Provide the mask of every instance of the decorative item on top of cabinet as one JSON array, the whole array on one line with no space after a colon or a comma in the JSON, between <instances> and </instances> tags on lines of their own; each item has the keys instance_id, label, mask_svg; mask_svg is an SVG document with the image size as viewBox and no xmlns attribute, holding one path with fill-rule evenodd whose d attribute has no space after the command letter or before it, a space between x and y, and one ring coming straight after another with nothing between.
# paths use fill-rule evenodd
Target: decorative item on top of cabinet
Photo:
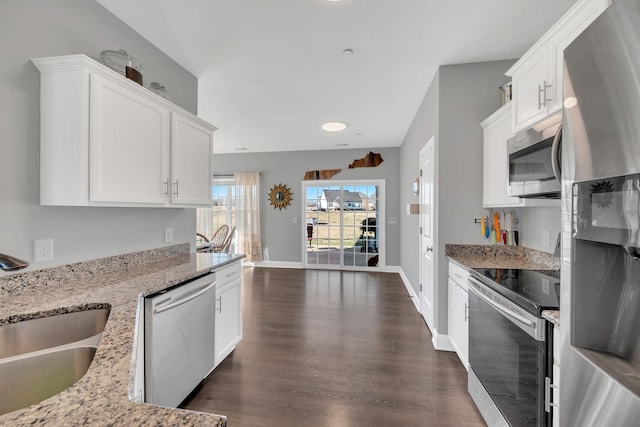
<instances>
[{"instance_id":1,"label":"decorative item on top of cabinet","mask_svg":"<svg viewBox=\"0 0 640 427\"><path fill-rule=\"evenodd\" d=\"M513 101L506 104L482 122L483 136L483 207L487 208L506 207L547 206L559 206L559 200L533 199L527 199L507 196L508 174L508 164L507 141L512 135L512 124L511 120Z\"/></svg>"},{"instance_id":2,"label":"decorative item on top of cabinet","mask_svg":"<svg viewBox=\"0 0 640 427\"><path fill-rule=\"evenodd\" d=\"M563 58L564 49L598 16L610 5L611 0L578 0L521 58L506 74L513 78L513 132L522 130L560 110L562 106Z\"/></svg>"},{"instance_id":3,"label":"decorative item on top of cabinet","mask_svg":"<svg viewBox=\"0 0 640 427\"><path fill-rule=\"evenodd\" d=\"M145 206L155 207L186 206L210 206L213 144L213 133L216 128L85 55L31 59L41 74L41 204L64 206Z\"/></svg>"}]
</instances>

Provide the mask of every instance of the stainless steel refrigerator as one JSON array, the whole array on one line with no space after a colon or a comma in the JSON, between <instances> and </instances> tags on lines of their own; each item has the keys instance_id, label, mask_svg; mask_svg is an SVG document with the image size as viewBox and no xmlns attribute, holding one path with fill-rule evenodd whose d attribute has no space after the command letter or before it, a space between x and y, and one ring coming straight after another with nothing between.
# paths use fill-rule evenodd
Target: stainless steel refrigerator
<instances>
[{"instance_id":1,"label":"stainless steel refrigerator","mask_svg":"<svg viewBox=\"0 0 640 427\"><path fill-rule=\"evenodd\" d=\"M640 426L640 0L614 0L611 6L565 50L562 166L562 234L560 399L559 408L561 426Z\"/></svg>"}]
</instances>

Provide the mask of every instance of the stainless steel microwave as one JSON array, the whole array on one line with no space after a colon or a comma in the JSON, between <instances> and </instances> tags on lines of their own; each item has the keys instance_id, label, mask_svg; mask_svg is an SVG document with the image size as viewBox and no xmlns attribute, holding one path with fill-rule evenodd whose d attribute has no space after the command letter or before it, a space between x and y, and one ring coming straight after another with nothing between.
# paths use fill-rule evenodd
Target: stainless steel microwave
<instances>
[{"instance_id":1,"label":"stainless steel microwave","mask_svg":"<svg viewBox=\"0 0 640 427\"><path fill-rule=\"evenodd\" d=\"M508 180L507 195L525 198L560 198L561 187L560 182L560 151L562 132L562 114L558 113L515 135L507 141L508 161Z\"/></svg>"}]
</instances>

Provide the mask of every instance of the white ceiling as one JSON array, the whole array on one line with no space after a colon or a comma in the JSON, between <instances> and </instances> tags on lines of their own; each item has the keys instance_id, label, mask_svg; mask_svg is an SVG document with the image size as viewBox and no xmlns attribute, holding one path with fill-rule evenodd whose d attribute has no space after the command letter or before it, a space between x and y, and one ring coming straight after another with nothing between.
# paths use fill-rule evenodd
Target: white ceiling
<instances>
[{"instance_id":1,"label":"white ceiling","mask_svg":"<svg viewBox=\"0 0 640 427\"><path fill-rule=\"evenodd\" d=\"M439 65L514 58L520 57L576 0L347 0L340 1L302 0L97 0L132 28L199 78L199 116L217 126L214 145L215 153L229 153L243 147L252 152L324 149L336 149L339 144L349 144L344 148L367 148L400 146ZM328 133L319 128L324 121L344 121L349 125L344 132ZM344 49L353 49L353 55L343 54Z\"/></svg>"}]
</instances>

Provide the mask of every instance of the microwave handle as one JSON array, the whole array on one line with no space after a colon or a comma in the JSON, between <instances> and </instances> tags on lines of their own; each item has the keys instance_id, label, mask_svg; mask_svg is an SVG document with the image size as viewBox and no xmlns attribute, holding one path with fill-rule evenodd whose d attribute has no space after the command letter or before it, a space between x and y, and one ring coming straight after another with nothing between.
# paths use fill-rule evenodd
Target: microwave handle
<instances>
[{"instance_id":1,"label":"microwave handle","mask_svg":"<svg viewBox=\"0 0 640 427\"><path fill-rule=\"evenodd\" d=\"M561 124L557 131L553 141L551 150L552 162L552 167L554 175L559 182L561 179L561 168L558 157L559 154L560 144L562 137L562 124Z\"/></svg>"}]
</instances>

